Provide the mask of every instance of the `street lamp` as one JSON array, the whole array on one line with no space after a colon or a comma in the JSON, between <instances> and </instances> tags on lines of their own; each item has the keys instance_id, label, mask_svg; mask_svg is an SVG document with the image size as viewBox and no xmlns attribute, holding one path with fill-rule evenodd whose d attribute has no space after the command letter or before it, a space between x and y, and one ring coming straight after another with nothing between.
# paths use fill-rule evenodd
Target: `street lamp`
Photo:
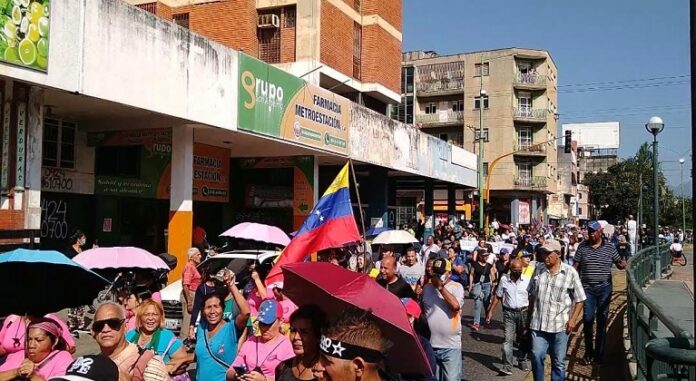
<instances>
[{"instance_id":1,"label":"street lamp","mask_svg":"<svg viewBox=\"0 0 696 381\"><path fill-rule=\"evenodd\" d=\"M654 256L655 266L654 276L656 280L661 279L661 271L658 227L659 225L659 195L658 172L658 145L657 136L664 128L664 124L661 118L653 115L645 125L646 130L653 135L653 176L654 198L654 216L653 239L655 247L655 252Z\"/></svg>"},{"instance_id":2,"label":"street lamp","mask_svg":"<svg viewBox=\"0 0 696 381\"><path fill-rule=\"evenodd\" d=\"M480 231L484 229L484 203L483 180L483 168L484 170L483 162L484 158L483 154L484 144L483 116L484 104L484 97L487 93L485 89L483 89L483 60L482 58L480 81L479 104L479 127L478 146L479 150L478 155L478 161L479 165L478 172L478 185L479 207L479 229Z\"/></svg>"},{"instance_id":3,"label":"street lamp","mask_svg":"<svg viewBox=\"0 0 696 381\"><path fill-rule=\"evenodd\" d=\"M683 172L683 170L685 161L684 157L679 159L680 167L680 191L682 200L682 232L685 238L686 234L685 210L685 197L683 187L684 187Z\"/></svg>"}]
</instances>

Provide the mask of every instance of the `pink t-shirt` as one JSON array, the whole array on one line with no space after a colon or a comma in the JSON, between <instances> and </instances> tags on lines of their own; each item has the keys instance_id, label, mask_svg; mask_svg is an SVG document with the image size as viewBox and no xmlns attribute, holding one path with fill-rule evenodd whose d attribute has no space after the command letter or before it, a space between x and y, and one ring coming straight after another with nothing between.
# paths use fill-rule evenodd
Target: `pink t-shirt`
<instances>
[{"instance_id":1,"label":"pink t-shirt","mask_svg":"<svg viewBox=\"0 0 696 381\"><path fill-rule=\"evenodd\" d=\"M265 377L275 377L275 369L279 363L295 356L290 340L286 337L282 335L278 335L274 340L264 343L256 336L252 336L243 344L232 365L234 367L239 367L245 364L249 372L258 366ZM258 351L258 359L257 356L257 349Z\"/></svg>"},{"instance_id":2,"label":"pink t-shirt","mask_svg":"<svg viewBox=\"0 0 696 381\"><path fill-rule=\"evenodd\" d=\"M51 378L65 375L68 367L74 360L68 351L54 351L38 366L38 372L43 378L47 380ZM15 352L8 355L4 363L0 367L0 372L6 371L19 368L25 358L24 351L19 352Z\"/></svg>"},{"instance_id":3,"label":"pink t-shirt","mask_svg":"<svg viewBox=\"0 0 696 381\"><path fill-rule=\"evenodd\" d=\"M26 325L24 319L17 315L9 315L5 320L0 331L0 344L7 354L25 350L25 345ZM62 336L68 347L70 349L75 347L75 341L64 321L54 314L47 314L45 317L56 321L62 330Z\"/></svg>"},{"instance_id":4,"label":"pink t-shirt","mask_svg":"<svg viewBox=\"0 0 696 381\"><path fill-rule=\"evenodd\" d=\"M250 307L250 315L256 317L258 314L258 308L263 300L258 294L255 286L253 290L249 295L247 301ZM267 286L266 291L266 298L274 298L273 289Z\"/></svg>"}]
</instances>

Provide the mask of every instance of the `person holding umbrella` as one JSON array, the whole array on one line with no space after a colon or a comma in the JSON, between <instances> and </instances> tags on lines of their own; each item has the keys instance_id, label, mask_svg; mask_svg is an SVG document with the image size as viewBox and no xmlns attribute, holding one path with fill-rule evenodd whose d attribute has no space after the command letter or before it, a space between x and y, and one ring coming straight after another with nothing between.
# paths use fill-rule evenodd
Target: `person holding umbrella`
<instances>
[{"instance_id":1,"label":"person holding umbrella","mask_svg":"<svg viewBox=\"0 0 696 381\"><path fill-rule=\"evenodd\" d=\"M11 353L0 367L0 381L7 381L17 379L46 380L52 377L64 375L68 367L73 360L71 355L67 350L67 346L62 337L62 330L59 324L50 319L42 318L29 324L27 332L27 352L22 351Z\"/></svg>"},{"instance_id":2,"label":"person holding umbrella","mask_svg":"<svg viewBox=\"0 0 696 381\"><path fill-rule=\"evenodd\" d=\"M17 352L24 351L26 342L25 337L27 329L27 325L42 319L41 317L32 315L27 315L23 317L18 315L10 315L6 317L0 330L0 356L2 356ZM68 326L55 314L48 314L43 317L57 322L61 329L61 336L65 343L69 352L74 353L76 348L74 338L70 333Z\"/></svg>"},{"instance_id":3,"label":"person holding umbrella","mask_svg":"<svg viewBox=\"0 0 696 381\"><path fill-rule=\"evenodd\" d=\"M320 355L320 363L314 367L313 372L316 378L328 381L350 380L371 381L381 381L379 370L379 365L384 358L383 353L386 348L385 339L378 323L371 312L352 307L344 311L342 315L323 330L319 347Z\"/></svg>"}]
</instances>

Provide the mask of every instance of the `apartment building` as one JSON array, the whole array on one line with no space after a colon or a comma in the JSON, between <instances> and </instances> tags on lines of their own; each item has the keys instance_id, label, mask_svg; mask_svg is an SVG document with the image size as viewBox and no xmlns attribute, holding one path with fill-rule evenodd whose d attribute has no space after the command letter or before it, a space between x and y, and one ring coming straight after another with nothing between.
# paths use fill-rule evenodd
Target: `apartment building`
<instances>
[{"instance_id":1,"label":"apartment building","mask_svg":"<svg viewBox=\"0 0 696 381\"><path fill-rule=\"evenodd\" d=\"M402 0L156 0L124 0L129 3L162 17L203 36L256 57L281 68L314 84L335 92L376 111L386 114L392 106L400 100L399 92L402 32Z\"/></svg>"},{"instance_id":2,"label":"apartment building","mask_svg":"<svg viewBox=\"0 0 696 381\"><path fill-rule=\"evenodd\" d=\"M589 123L570 123L562 125L562 132L564 135L566 130L571 131L574 140L577 144L578 161L579 171L579 181L581 182L587 173L595 173L606 172L608 168L619 162L618 151L620 144L620 122L591 122Z\"/></svg>"},{"instance_id":3,"label":"apartment building","mask_svg":"<svg viewBox=\"0 0 696 381\"><path fill-rule=\"evenodd\" d=\"M495 50L455 54L443 56L431 51L405 52L402 57L401 105L392 112L392 117L407 123L413 123L422 130L478 154L479 127L483 128L483 153L484 181L488 182L490 191L489 205L484 209L488 218L523 225L539 221L547 221L547 195L556 193L558 180L557 161L557 81L558 71L550 54L544 50L509 48Z\"/></svg>"},{"instance_id":4,"label":"apartment building","mask_svg":"<svg viewBox=\"0 0 696 381\"><path fill-rule=\"evenodd\" d=\"M549 209L548 216L550 221L564 224L569 223L577 224L579 217L577 208L579 176L577 142L573 141L570 148L570 152L566 153L562 145L557 145L557 162L558 168L557 193L549 196Z\"/></svg>"}]
</instances>

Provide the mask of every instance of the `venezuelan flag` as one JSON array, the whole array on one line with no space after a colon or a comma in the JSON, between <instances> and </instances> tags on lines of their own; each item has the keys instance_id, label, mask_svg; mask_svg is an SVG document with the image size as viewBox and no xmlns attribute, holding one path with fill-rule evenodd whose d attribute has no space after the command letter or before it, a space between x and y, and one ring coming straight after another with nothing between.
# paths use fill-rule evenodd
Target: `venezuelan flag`
<instances>
[{"instance_id":1,"label":"venezuelan flag","mask_svg":"<svg viewBox=\"0 0 696 381\"><path fill-rule=\"evenodd\" d=\"M358 241L360 237L353 214L350 198L349 181L349 164L346 164L320 199L295 236L281 254L266 278L267 285L282 279L281 265L304 261L307 256L314 252L330 248L341 247L347 243Z\"/></svg>"}]
</instances>

